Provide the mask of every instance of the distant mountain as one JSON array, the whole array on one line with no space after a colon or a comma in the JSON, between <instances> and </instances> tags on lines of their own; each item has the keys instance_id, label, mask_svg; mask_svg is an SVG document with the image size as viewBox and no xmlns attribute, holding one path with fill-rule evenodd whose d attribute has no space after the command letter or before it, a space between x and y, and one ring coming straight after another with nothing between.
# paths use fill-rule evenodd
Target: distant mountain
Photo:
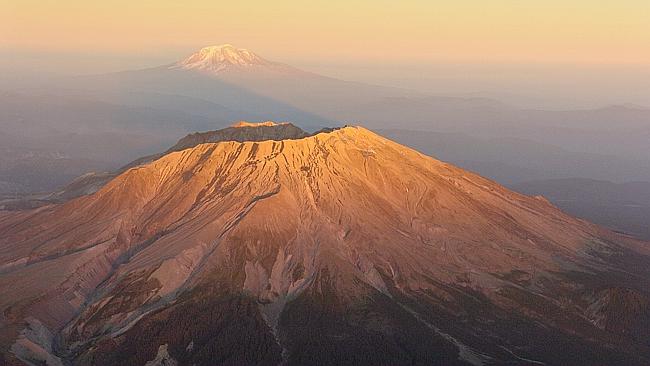
<instances>
[{"instance_id":1,"label":"distant mountain","mask_svg":"<svg viewBox=\"0 0 650 366\"><path fill-rule=\"evenodd\" d=\"M205 47L196 52L184 59L170 66L173 69L194 70L209 73L215 75L237 72L245 72L258 71L288 73L300 71L287 65L279 63L271 62L246 49L236 48L228 43L223 45Z\"/></svg>"},{"instance_id":2,"label":"distant mountain","mask_svg":"<svg viewBox=\"0 0 650 366\"><path fill-rule=\"evenodd\" d=\"M106 94L116 96L122 93L134 93L176 95L218 104L230 110L257 113L276 120L292 120L302 127L313 130L333 125L334 121L328 114L339 109L359 103L367 103L386 97L404 97L421 95L421 93L400 89L339 80L309 72L284 64L268 60L248 50L229 45L206 46L186 57L172 63L151 68L77 78L68 85L69 89L91 90L96 95ZM180 102L174 104L185 112L190 112Z\"/></svg>"},{"instance_id":3,"label":"distant mountain","mask_svg":"<svg viewBox=\"0 0 650 366\"><path fill-rule=\"evenodd\" d=\"M540 180L519 183L511 186L512 190L531 195L542 195L567 212L571 214L611 228L650 241L650 182L637 182L619 183L579 178Z\"/></svg>"},{"instance_id":4,"label":"distant mountain","mask_svg":"<svg viewBox=\"0 0 650 366\"><path fill-rule=\"evenodd\" d=\"M343 127L302 137L276 140L203 142L124 171L95 193L68 202L20 212L0 212L0 356L8 364L91 365L437 365L649 365L650 359L650 246L567 215L540 197L528 197L508 190L487 179L429 157L359 127ZM269 124L237 127L274 129L280 126ZM246 133L247 139L263 134Z\"/></svg>"}]
</instances>

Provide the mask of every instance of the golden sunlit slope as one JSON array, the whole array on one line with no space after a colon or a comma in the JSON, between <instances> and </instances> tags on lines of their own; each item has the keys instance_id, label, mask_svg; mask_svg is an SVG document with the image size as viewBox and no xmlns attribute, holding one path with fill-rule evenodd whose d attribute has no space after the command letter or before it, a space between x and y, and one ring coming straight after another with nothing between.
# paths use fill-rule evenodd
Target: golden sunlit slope
<instances>
[{"instance_id":1,"label":"golden sunlit slope","mask_svg":"<svg viewBox=\"0 0 650 366\"><path fill-rule=\"evenodd\" d=\"M488 180L395 143L361 127L346 127L298 139L208 143L168 154L148 164L125 171L93 195L31 211L0 214L0 308L4 313L0 337L8 359L39 360L62 357L79 364L135 364L161 357L202 364L222 355L214 343L223 336L212 334L232 320L233 334L260 343L233 353L253 363L319 364L317 357L358 357L357 363L371 363L380 356L397 364L410 357L417 364L477 364L533 358L550 364L604 357L600 352L589 353L589 341L615 348L606 356L638 365L647 360L648 349L635 339L648 315L645 271L632 257L647 265L647 245L625 238L564 214L543 199L518 195ZM620 316L641 318L641 322L610 330L611 318ZM554 342L564 342L573 351L566 355L552 352ZM550 332L561 334L543 348L535 343ZM342 339L350 331L368 335L354 341ZM318 342L308 341L321 331L331 335ZM526 329L531 339L517 337L515 329ZM52 348L54 335L60 335L60 349ZM201 321L202 314L225 314ZM405 344L406 350L393 349L395 342ZM412 343L423 336L433 343ZM594 276L606 279L593 286ZM617 309L634 308L621 316ZM160 328L155 337L146 333ZM31 337L32 332L51 336ZM202 323L214 325L204 330Z\"/></svg>"}]
</instances>

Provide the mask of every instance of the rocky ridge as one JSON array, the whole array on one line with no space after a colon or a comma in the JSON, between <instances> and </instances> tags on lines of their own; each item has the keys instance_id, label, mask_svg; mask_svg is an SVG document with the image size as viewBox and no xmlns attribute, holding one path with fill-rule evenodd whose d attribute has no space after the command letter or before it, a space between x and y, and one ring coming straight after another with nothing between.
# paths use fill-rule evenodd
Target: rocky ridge
<instances>
[{"instance_id":1,"label":"rocky ridge","mask_svg":"<svg viewBox=\"0 0 650 366\"><path fill-rule=\"evenodd\" d=\"M34 362L50 356L74 364L143 364L160 358L183 364L441 364L615 364L644 365L650 360L648 294L650 273L648 244L626 238L565 214L544 200L513 193L493 182L400 145L360 127L347 127L293 139L207 142L167 154L123 172L93 194L64 203L21 212L0 212L0 279L2 322L0 341L6 362Z\"/></svg>"}]
</instances>

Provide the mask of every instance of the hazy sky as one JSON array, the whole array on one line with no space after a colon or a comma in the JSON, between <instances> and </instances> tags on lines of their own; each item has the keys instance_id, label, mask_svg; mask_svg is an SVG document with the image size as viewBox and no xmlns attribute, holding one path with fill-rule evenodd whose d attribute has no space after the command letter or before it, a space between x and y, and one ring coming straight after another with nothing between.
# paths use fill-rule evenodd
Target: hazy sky
<instances>
[{"instance_id":1,"label":"hazy sky","mask_svg":"<svg viewBox=\"0 0 650 366\"><path fill-rule=\"evenodd\" d=\"M650 0L474 0L438 1L434 0L388 1L383 0L339 1L178 1L156 0L147 1L29 0L0 0L0 67L65 72L94 72L151 66L173 61L204 45L229 43L250 49L270 59L300 65L312 65L317 69L329 68L335 73L354 76L354 68L366 68L366 76L374 81L368 70L390 65L412 65L418 68L429 65L513 65L559 69L558 65L572 65L564 69L568 75L586 65L595 71L591 78L609 70L614 73L604 76L616 81L623 70L627 78L638 83L638 78L628 75L631 71L650 68ZM402 79L420 79L420 73L410 70ZM488 72L490 78L498 77L497 68ZM463 69L455 68L454 74L463 74ZM504 80L515 76L500 73ZM439 80L435 73L430 79Z\"/></svg>"},{"instance_id":2,"label":"hazy sky","mask_svg":"<svg viewBox=\"0 0 650 366\"><path fill-rule=\"evenodd\" d=\"M272 56L285 55L292 58L315 59L373 60L378 57L396 61L471 60L587 62L608 63L650 63L650 2L646 0L522 0L391 1L377 0L338 1L171 1L159 0L143 1L123 0L101 1L73 0L2 0L0 30L3 46L24 50L133 52L158 53L162 49L178 49L216 43L241 44Z\"/></svg>"}]
</instances>

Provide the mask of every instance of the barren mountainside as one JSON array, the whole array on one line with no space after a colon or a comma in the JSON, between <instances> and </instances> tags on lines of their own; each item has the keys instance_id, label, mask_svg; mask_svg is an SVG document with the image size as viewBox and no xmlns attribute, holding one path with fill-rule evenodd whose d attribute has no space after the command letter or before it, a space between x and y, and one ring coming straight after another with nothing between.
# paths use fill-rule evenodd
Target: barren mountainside
<instances>
[{"instance_id":1,"label":"barren mountainside","mask_svg":"<svg viewBox=\"0 0 650 366\"><path fill-rule=\"evenodd\" d=\"M28 211L0 212L0 353L7 364L96 365L244 365L491 365L647 365L650 361L650 251L649 244L621 236L567 215L543 199L517 194L481 177L399 145L361 127L346 127L313 135L258 141L225 141L194 144L123 172L94 194Z\"/></svg>"}]
</instances>

